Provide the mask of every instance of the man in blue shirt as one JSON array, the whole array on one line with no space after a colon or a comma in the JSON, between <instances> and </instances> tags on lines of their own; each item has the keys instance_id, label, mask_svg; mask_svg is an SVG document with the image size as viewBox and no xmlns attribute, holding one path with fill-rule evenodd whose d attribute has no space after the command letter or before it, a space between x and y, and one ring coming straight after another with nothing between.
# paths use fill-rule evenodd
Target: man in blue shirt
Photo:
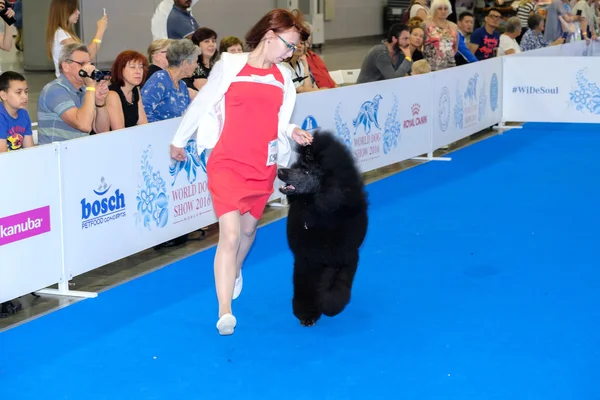
<instances>
[{"instance_id":1,"label":"man in blue shirt","mask_svg":"<svg viewBox=\"0 0 600 400\"><path fill-rule=\"evenodd\" d=\"M469 49L467 43L468 43L473 30L473 25L474 19L473 14L467 11L463 11L459 16L457 25L459 30L458 35L459 42L458 46L458 50L455 56L456 65L458 66L478 61Z\"/></svg>"},{"instance_id":2,"label":"man in blue shirt","mask_svg":"<svg viewBox=\"0 0 600 400\"><path fill-rule=\"evenodd\" d=\"M188 10L192 4L192 0L174 0L174 4L167 20L167 34L169 39L182 39L184 38L191 39L192 34L200 27L198 23Z\"/></svg>"},{"instance_id":3,"label":"man in blue shirt","mask_svg":"<svg viewBox=\"0 0 600 400\"><path fill-rule=\"evenodd\" d=\"M477 29L472 33L468 47L478 60L484 60L494 57L499 44L500 35L497 29L499 26L501 17L501 13L495 8L491 8L485 18L485 24L481 27Z\"/></svg>"},{"instance_id":4,"label":"man in blue shirt","mask_svg":"<svg viewBox=\"0 0 600 400\"><path fill-rule=\"evenodd\" d=\"M38 101L38 144L45 144L88 136L90 132L101 133L110 131L110 123L105 104L108 88L106 79L98 82L88 77L95 69L91 62L89 51L86 45L78 43L63 45L59 58L60 76L46 85L40 94ZM78 74L82 69L88 76L84 78Z\"/></svg>"}]
</instances>

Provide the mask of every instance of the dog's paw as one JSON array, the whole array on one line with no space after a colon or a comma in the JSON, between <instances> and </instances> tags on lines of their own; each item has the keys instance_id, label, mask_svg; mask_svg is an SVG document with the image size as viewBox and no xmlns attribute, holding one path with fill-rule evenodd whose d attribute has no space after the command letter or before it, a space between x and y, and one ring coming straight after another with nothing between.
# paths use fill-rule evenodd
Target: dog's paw
<instances>
[{"instance_id":1,"label":"dog's paw","mask_svg":"<svg viewBox=\"0 0 600 400\"><path fill-rule=\"evenodd\" d=\"M300 322L302 326L307 327L311 327L315 325L316 324L316 320L314 319L308 319L304 320L301 320Z\"/></svg>"}]
</instances>

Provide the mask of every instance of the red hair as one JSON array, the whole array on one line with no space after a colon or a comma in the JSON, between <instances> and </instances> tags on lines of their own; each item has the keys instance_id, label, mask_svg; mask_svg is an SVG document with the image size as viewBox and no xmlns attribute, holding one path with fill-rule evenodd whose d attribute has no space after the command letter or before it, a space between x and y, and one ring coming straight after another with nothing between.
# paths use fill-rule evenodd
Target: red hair
<instances>
[{"instance_id":1,"label":"red hair","mask_svg":"<svg viewBox=\"0 0 600 400\"><path fill-rule=\"evenodd\" d=\"M136 51L131 50L127 50L120 53L115 60L112 66L111 73L111 84L121 87L125 85L123 75L123 71L126 67L129 62L133 61L137 61L143 63L143 70L142 83L145 82L147 71L149 64L147 58L142 54Z\"/></svg>"},{"instance_id":2,"label":"red hair","mask_svg":"<svg viewBox=\"0 0 600 400\"><path fill-rule=\"evenodd\" d=\"M299 12L292 12L285 9L274 9L261 18L250 30L245 37L246 44L251 50L256 48L267 32L271 30L276 33L281 33L293 29L299 33L303 41L307 40L310 34L304 24L303 15Z\"/></svg>"}]
</instances>

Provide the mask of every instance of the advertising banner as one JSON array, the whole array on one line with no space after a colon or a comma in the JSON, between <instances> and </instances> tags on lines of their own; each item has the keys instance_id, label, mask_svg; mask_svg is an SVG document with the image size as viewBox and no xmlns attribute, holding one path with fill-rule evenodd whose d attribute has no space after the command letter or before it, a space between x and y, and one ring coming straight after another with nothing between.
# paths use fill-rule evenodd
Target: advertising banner
<instances>
[{"instance_id":1,"label":"advertising banner","mask_svg":"<svg viewBox=\"0 0 600 400\"><path fill-rule=\"evenodd\" d=\"M431 147L432 113L431 102L432 80L431 75L422 75L409 78L404 78L345 87L298 96L292 121L307 130L321 129L333 132L352 152L361 170L365 172L427 153Z\"/></svg>"},{"instance_id":2,"label":"advertising banner","mask_svg":"<svg viewBox=\"0 0 600 400\"><path fill-rule=\"evenodd\" d=\"M507 58L504 62L504 71L503 120L508 121L533 122L600 122L600 74L594 57L536 57L515 59ZM560 70L560 78L555 74Z\"/></svg>"},{"instance_id":3,"label":"advertising banner","mask_svg":"<svg viewBox=\"0 0 600 400\"><path fill-rule=\"evenodd\" d=\"M502 73L502 58L495 58L490 60L481 61L456 68L452 68L432 73L434 89L433 107L436 111L433 133L433 148L437 149L499 123L502 119L502 95L501 91Z\"/></svg>"},{"instance_id":4,"label":"advertising banner","mask_svg":"<svg viewBox=\"0 0 600 400\"><path fill-rule=\"evenodd\" d=\"M61 224L59 157L54 145L46 145L7 153L0 155L0 170L4 171L2 181L2 196L0 196L0 303L43 288L59 282L63 268L62 259Z\"/></svg>"}]
</instances>

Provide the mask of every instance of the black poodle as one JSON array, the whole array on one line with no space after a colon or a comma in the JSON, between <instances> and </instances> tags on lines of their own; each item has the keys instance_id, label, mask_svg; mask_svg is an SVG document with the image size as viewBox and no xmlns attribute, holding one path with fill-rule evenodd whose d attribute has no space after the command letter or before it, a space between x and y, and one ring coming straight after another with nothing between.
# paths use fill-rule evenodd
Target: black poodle
<instances>
[{"instance_id":1,"label":"black poodle","mask_svg":"<svg viewBox=\"0 0 600 400\"><path fill-rule=\"evenodd\" d=\"M367 198L362 177L348 148L330 132L316 132L311 145L298 149L299 159L288 169L280 169L277 176L286 184L279 190L288 197L290 206L287 224L287 235L289 246L295 257L293 280L294 287L293 312L304 326L313 326L321 315L334 316L342 312L350 300L352 286L359 259L359 248L365 239L368 223Z\"/></svg>"}]
</instances>

